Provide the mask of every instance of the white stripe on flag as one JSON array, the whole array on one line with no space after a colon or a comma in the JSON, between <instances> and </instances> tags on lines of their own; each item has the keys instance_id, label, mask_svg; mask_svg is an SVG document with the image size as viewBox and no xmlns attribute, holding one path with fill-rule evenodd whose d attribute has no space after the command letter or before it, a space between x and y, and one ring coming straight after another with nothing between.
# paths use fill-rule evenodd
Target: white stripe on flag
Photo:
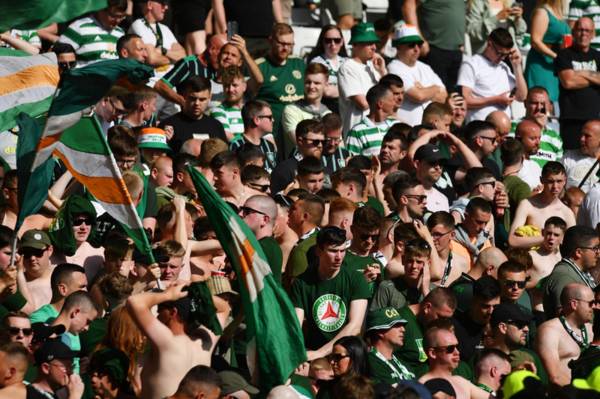
<instances>
[{"instance_id":1,"label":"white stripe on flag","mask_svg":"<svg viewBox=\"0 0 600 399\"><path fill-rule=\"evenodd\" d=\"M52 96L56 90L56 86L50 85L43 85L41 86L37 86L29 87L23 90L16 91L0 96L0 112L2 112L23 105L37 102L48 98Z\"/></svg>"},{"instance_id":2,"label":"white stripe on flag","mask_svg":"<svg viewBox=\"0 0 600 399\"><path fill-rule=\"evenodd\" d=\"M62 153L68 160L77 173L82 175L96 178L97 177L101 177L114 178L114 173L110 170L111 161L108 154L102 154L88 153L72 149L61 142L58 142L55 148L55 151Z\"/></svg>"},{"instance_id":3,"label":"white stripe on flag","mask_svg":"<svg viewBox=\"0 0 600 399\"><path fill-rule=\"evenodd\" d=\"M8 76L30 67L41 65L48 65L56 67L57 63L56 53L51 52L33 56L23 57L4 56L0 58L0 77Z\"/></svg>"},{"instance_id":4,"label":"white stripe on flag","mask_svg":"<svg viewBox=\"0 0 600 399\"><path fill-rule=\"evenodd\" d=\"M47 121L42 136L42 140L46 137L59 133L68 128L74 125L79 121L86 110L82 110L71 114L56 116L50 116ZM56 142L51 145L42 149L38 149L36 156L32 165L32 171L34 170L46 161L51 155L56 146L57 142Z\"/></svg>"},{"instance_id":5,"label":"white stripe on flag","mask_svg":"<svg viewBox=\"0 0 600 399\"><path fill-rule=\"evenodd\" d=\"M144 229L139 218L136 210L133 204L112 204L101 201L96 200L107 213L121 223L124 224L133 229Z\"/></svg>"}]
</instances>

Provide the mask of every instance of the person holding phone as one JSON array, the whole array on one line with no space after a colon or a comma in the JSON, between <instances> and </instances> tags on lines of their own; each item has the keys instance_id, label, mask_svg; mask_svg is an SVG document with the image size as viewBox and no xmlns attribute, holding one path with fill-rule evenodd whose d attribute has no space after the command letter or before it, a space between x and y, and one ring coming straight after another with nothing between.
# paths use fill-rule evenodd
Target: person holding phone
<instances>
[{"instance_id":1,"label":"person holding phone","mask_svg":"<svg viewBox=\"0 0 600 399\"><path fill-rule=\"evenodd\" d=\"M514 100L524 101L527 95L527 85L523 73L521 53L514 46L514 41L508 30L504 28L497 28L490 33L484 52L465 59L462 64L459 72L458 85L462 87L462 93L468 109L466 119L467 123L473 120L484 120L491 112L499 110L510 116L512 115L510 106ZM508 64L512 65L512 71Z\"/></svg>"}]
</instances>

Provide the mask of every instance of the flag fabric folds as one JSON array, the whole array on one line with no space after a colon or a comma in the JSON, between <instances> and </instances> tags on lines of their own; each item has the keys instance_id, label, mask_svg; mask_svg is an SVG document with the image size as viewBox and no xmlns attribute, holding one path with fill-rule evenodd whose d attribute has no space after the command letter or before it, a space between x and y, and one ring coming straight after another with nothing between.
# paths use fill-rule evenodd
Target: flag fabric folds
<instances>
[{"instance_id":1,"label":"flag fabric folds","mask_svg":"<svg viewBox=\"0 0 600 399\"><path fill-rule=\"evenodd\" d=\"M61 137L61 132L77 123L85 113L91 113L91 107L101 100L118 79L125 77L130 81L135 82L146 80L153 75L153 69L135 60L129 59L111 60L101 61L82 68L74 69L64 73L60 84L55 94L48 112L48 118L37 150L37 154L32 166L33 170L49 159Z\"/></svg>"},{"instance_id":2,"label":"flag fabric folds","mask_svg":"<svg viewBox=\"0 0 600 399\"><path fill-rule=\"evenodd\" d=\"M2 11L2 18L0 18L0 33L14 28L19 29L36 29L45 27L53 23L67 22L73 19L78 18L86 13L102 9L107 7L107 0L0 0L0 8Z\"/></svg>"},{"instance_id":3,"label":"flag fabric folds","mask_svg":"<svg viewBox=\"0 0 600 399\"><path fill-rule=\"evenodd\" d=\"M21 56L19 52L3 52L0 56L0 131L4 131L12 128L17 125L16 118L19 113L24 112L34 117L41 115L48 111L59 80L59 75L56 56L53 52L34 56Z\"/></svg>"},{"instance_id":4,"label":"flag fabric folds","mask_svg":"<svg viewBox=\"0 0 600 399\"><path fill-rule=\"evenodd\" d=\"M222 246L231 262L240 281L240 292L249 333L247 337L255 340L257 363L262 388L267 389L285 383L296 367L306 360L306 354L302 332L294 308L282 287L275 281L263 250L252 232L233 210L212 188L201 173L189 166L188 170L191 176L202 204Z\"/></svg>"}]
</instances>

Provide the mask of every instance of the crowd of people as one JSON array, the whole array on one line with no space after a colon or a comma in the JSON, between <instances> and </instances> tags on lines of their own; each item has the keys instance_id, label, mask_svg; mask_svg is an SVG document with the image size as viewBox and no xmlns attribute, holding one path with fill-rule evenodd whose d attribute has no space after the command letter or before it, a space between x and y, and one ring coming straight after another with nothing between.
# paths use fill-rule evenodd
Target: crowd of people
<instances>
[{"instance_id":1,"label":"crowd of people","mask_svg":"<svg viewBox=\"0 0 600 399\"><path fill-rule=\"evenodd\" d=\"M109 399L276 398L596 398L600 396L600 56L597 50L600 8L593 0L541 0L522 3L509 0L390 0L388 14L374 23L366 22L360 0L296 1L323 24L317 42L308 54L293 54L297 37L290 21L292 0L134 0L107 0L107 7L67 22L29 31L13 29L0 35L0 45L32 54L55 52L60 74L105 60L132 59L152 67L155 75L144 85L115 84L93 109L149 238L155 263L137 249L125 230L56 158L52 185L42 209L17 226L19 177L15 156L18 129L1 132L0 295L0 399L81 398ZM197 193L189 168L199 171L255 235L270 265L272 277L285 290L302 329L307 361L296 368L285 385L265 388L248 355L251 346L240 298L241 282L227 257Z\"/></svg>"}]
</instances>

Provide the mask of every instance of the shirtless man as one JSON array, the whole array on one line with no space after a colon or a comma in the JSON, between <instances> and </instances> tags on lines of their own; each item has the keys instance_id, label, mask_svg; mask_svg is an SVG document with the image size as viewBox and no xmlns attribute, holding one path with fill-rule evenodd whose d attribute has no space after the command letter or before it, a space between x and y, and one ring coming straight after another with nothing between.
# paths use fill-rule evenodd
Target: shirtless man
<instances>
[{"instance_id":1,"label":"shirtless man","mask_svg":"<svg viewBox=\"0 0 600 399\"><path fill-rule=\"evenodd\" d=\"M539 248L529 252L533 261L533 268L529 269L528 274L529 279L527 287L530 289L536 286L539 280L551 273L554 267L562 258L559 249L561 244L567 227L564 220L556 216L552 216L546 220L542 233L543 241Z\"/></svg>"},{"instance_id":2,"label":"shirtless man","mask_svg":"<svg viewBox=\"0 0 600 399\"><path fill-rule=\"evenodd\" d=\"M53 251L53 247L49 237L45 231L32 229L25 232L23 235L20 243L19 252L22 256L23 265L25 270L25 276L29 292L33 301L34 309L38 309L42 306L50 303L52 292L50 278L54 267L51 267L50 260Z\"/></svg>"},{"instance_id":3,"label":"shirtless man","mask_svg":"<svg viewBox=\"0 0 600 399\"><path fill-rule=\"evenodd\" d=\"M510 246L520 248L530 248L534 246L540 246L544 240L543 236L526 237L516 235L516 229L525 225L532 225L541 229L544 225L547 219L553 216L557 216L563 219L566 223L568 228L576 224L575 217L573 213L559 198L566 184L566 173L563 165L554 161L550 161L543 166L541 178L543 188L542 192L520 202L518 207L510 229L508 242Z\"/></svg>"},{"instance_id":4,"label":"shirtless man","mask_svg":"<svg viewBox=\"0 0 600 399\"><path fill-rule=\"evenodd\" d=\"M18 343L11 342L0 345L0 399L26 399L26 389L23 382L28 366L29 352L24 346Z\"/></svg>"},{"instance_id":5,"label":"shirtless man","mask_svg":"<svg viewBox=\"0 0 600 399\"><path fill-rule=\"evenodd\" d=\"M240 172L241 168L236 155L230 151L225 151L216 155L211 161L211 169L214 175L214 183L217 193L222 196L225 201L232 203L239 207L243 205L248 198L254 195L263 195L265 194L242 184Z\"/></svg>"},{"instance_id":6,"label":"shirtless man","mask_svg":"<svg viewBox=\"0 0 600 399\"><path fill-rule=\"evenodd\" d=\"M453 247L457 243L454 241L455 235L455 228L454 219L450 213L444 211L440 211L432 214L427 221L427 226L430 232L441 263L444 266L440 273L436 273L433 268L431 271L431 278L432 282L437 282L441 286L447 287L464 273L469 272L469 260L457 253L452 251Z\"/></svg>"},{"instance_id":7,"label":"shirtless man","mask_svg":"<svg viewBox=\"0 0 600 399\"><path fill-rule=\"evenodd\" d=\"M568 362L579 357L583 348L592 342L593 336L591 323L596 305L594 301L595 297L591 289L583 284L567 284L561 294L562 312L563 316L551 319L540 325L538 329L535 350L539 354L548 375L549 382L561 386L571 383L571 370L568 366Z\"/></svg>"},{"instance_id":8,"label":"shirtless man","mask_svg":"<svg viewBox=\"0 0 600 399\"><path fill-rule=\"evenodd\" d=\"M162 292L146 292L131 296L127 302L128 309L136 323L149 340L151 349L145 361L141 376L142 384L142 397L148 399L160 399L175 393L180 382L188 370L197 365L205 365L210 366L212 352L218 341L219 337L205 327L201 327L197 332L202 334L203 339L192 339L188 334L188 321L190 313L190 302L187 298L187 292L182 289L189 284L177 282ZM229 305L220 298L212 296L221 326L225 323L230 311ZM150 309L158 304L158 318L154 317Z\"/></svg>"},{"instance_id":9,"label":"shirtless man","mask_svg":"<svg viewBox=\"0 0 600 399\"><path fill-rule=\"evenodd\" d=\"M433 327L425 332L425 345L429 366L429 371L419 378L418 382L423 383L434 378L441 378L446 380L451 383L456 393L456 399L489 399L489 393L475 385L468 380L460 376L456 376L452 375L453 370L456 369L460 361L460 354L458 348L458 341L454 333L446 329Z\"/></svg>"}]
</instances>

